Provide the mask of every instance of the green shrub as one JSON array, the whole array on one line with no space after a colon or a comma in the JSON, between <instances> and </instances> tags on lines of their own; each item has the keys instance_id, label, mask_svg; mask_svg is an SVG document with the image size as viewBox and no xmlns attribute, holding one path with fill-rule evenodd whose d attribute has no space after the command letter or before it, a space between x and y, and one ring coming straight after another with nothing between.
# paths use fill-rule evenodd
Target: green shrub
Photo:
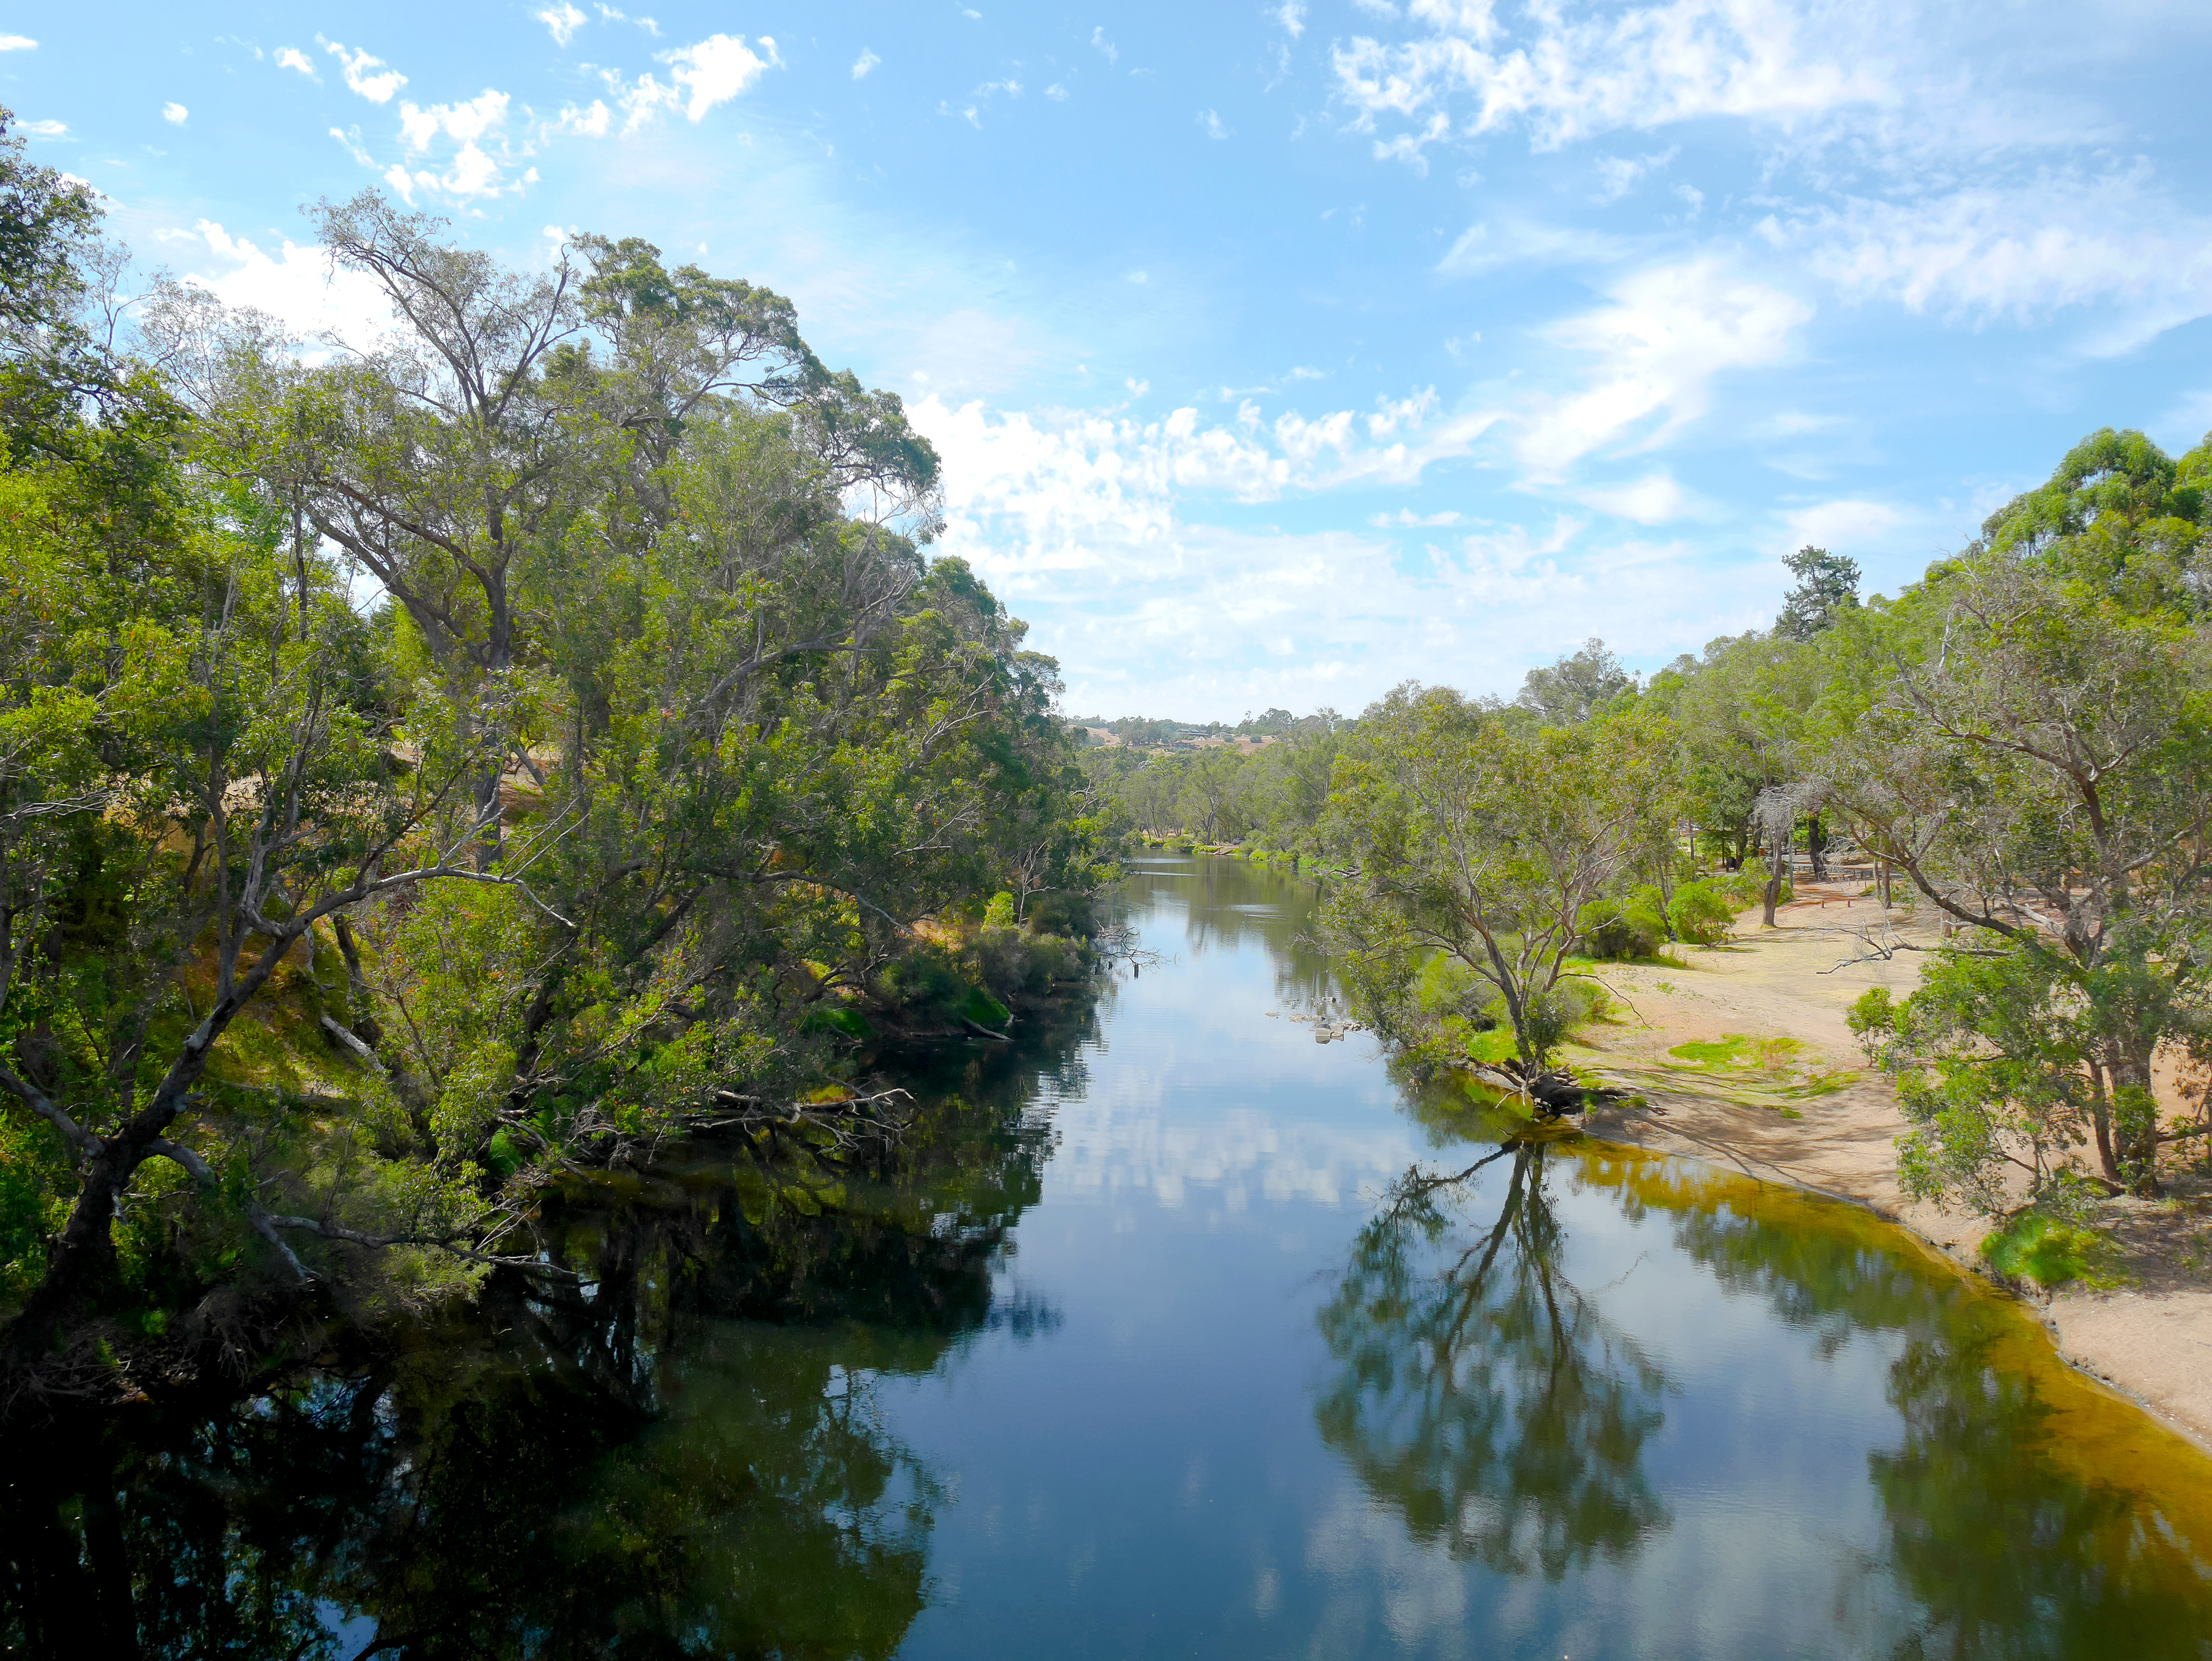
<instances>
[{"instance_id":1,"label":"green shrub","mask_svg":"<svg viewBox=\"0 0 2212 1661\"><path fill-rule=\"evenodd\" d=\"M1003 1030L1012 1019L1011 1012L981 988L971 988L956 1012L966 1019L994 1030Z\"/></svg>"},{"instance_id":2,"label":"green shrub","mask_svg":"<svg viewBox=\"0 0 2212 1661\"><path fill-rule=\"evenodd\" d=\"M1099 931L1092 897L1084 893L1054 891L1034 896L1028 904L1026 919L1029 928L1038 935L1055 935L1081 939L1091 937Z\"/></svg>"},{"instance_id":3,"label":"green shrub","mask_svg":"<svg viewBox=\"0 0 2212 1661\"><path fill-rule=\"evenodd\" d=\"M830 1031L858 1040L865 1040L873 1036L874 1029L860 1012L845 1004L825 1004L811 1012L802 1025L803 1030L811 1031Z\"/></svg>"},{"instance_id":4,"label":"green shrub","mask_svg":"<svg viewBox=\"0 0 2212 1661\"><path fill-rule=\"evenodd\" d=\"M984 910L982 922L985 928L1012 928L1016 925L1015 903L1011 892L1002 891L992 896Z\"/></svg>"},{"instance_id":5,"label":"green shrub","mask_svg":"<svg viewBox=\"0 0 2212 1661\"><path fill-rule=\"evenodd\" d=\"M1726 939L1737 909L1727 896L1707 880L1686 882L1677 888L1667 913L1674 937L1698 945L1714 946Z\"/></svg>"},{"instance_id":6,"label":"green shrub","mask_svg":"<svg viewBox=\"0 0 2212 1661\"><path fill-rule=\"evenodd\" d=\"M1668 918L1656 885L1644 885L1623 896L1603 897L1585 906L1578 920L1583 939L1592 956L1608 960L1652 957L1669 937Z\"/></svg>"},{"instance_id":7,"label":"green shrub","mask_svg":"<svg viewBox=\"0 0 2212 1661\"><path fill-rule=\"evenodd\" d=\"M2095 1231L2033 1210L2020 1213L1981 1244L1980 1255L2002 1275L2029 1279L2049 1289L2079 1279L2094 1286L2109 1286L2118 1281L2110 1264L2112 1252L2107 1242Z\"/></svg>"}]
</instances>

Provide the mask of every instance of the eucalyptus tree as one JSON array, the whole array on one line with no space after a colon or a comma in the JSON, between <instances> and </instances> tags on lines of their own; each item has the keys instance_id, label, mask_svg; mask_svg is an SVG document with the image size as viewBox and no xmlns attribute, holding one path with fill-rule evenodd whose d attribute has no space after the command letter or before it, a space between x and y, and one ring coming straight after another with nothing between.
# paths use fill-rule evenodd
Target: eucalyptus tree
<instances>
[{"instance_id":1,"label":"eucalyptus tree","mask_svg":"<svg viewBox=\"0 0 2212 1661\"><path fill-rule=\"evenodd\" d=\"M380 350L314 361L270 323L171 289L147 335L179 397L157 400L170 441L135 449L136 484L100 458L119 418L107 405L79 411L72 453L0 475L0 1311L13 1306L6 1359L41 1380L106 1366L99 1311L126 1308L156 1268L182 1287L349 1274L360 1247L391 1253L386 1293L449 1291L530 1216L534 1192L563 1167L641 1152L703 1112L842 1148L841 1110L794 1110L794 1098L857 1093L816 1015L911 946L915 922L1007 884L1094 878L1097 837L1076 830L1081 778L1050 709L1055 672L961 561L926 561L936 463L890 399L821 368L773 295L659 264L645 244L586 242L589 271L515 276L372 199L325 214L338 257L380 275L401 323ZM365 565L391 600L363 618L350 589Z\"/></svg>"},{"instance_id":2,"label":"eucalyptus tree","mask_svg":"<svg viewBox=\"0 0 2212 1661\"><path fill-rule=\"evenodd\" d=\"M1855 560L1808 544L1783 561L1798 581L1788 593L1772 632L1781 639L1808 641L1833 625L1840 616L1859 606L1860 568Z\"/></svg>"},{"instance_id":3,"label":"eucalyptus tree","mask_svg":"<svg viewBox=\"0 0 2212 1661\"><path fill-rule=\"evenodd\" d=\"M116 1227L126 1223L138 1256L160 1243L180 1195L147 1168L167 1166L206 1202L217 1235L228 1220L250 1224L295 1276L306 1275L284 1232L331 1233L331 1218L272 1212L256 1161L276 1144L311 1135L295 1110L243 1110L253 1048L268 1041L262 1010L279 975L304 951L312 963L318 925L369 900L446 878L519 888L530 860L523 849L501 874L457 858L478 829L458 791L475 758L401 769L391 764L389 726L346 698L352 618L333 573L318 562L300 593L275 537L206 514L165 544L133 543L128 560L58 506L43 477L9 476L0 647L0 1007L7 1011L0 1065L12 1151L43 1176L15 1195L59 1216L36 1259L20 1249L38 1215L10 1217L20 1308L3 1340L11 1368L41 1360L52 1340L117 1280ZM431 1183L402 1205L398 1235L447 1238L477 1205ZM44 1122L44 1137L22 1135L25 1116Z\"/></svg>"},{"instance_id":4,"label":"eucalyptus tree","mask_svg":"<svg viewBox=\"0 0 2212 1661\"><path fill-rule=\"evenodd\" d=\"M192 366L209 462L252 481L293 515L295 540L313 533L359 563L404 611L465 727L500 734L511 764L534 772L533 634L567 599L549 571L565 545L585 541L610 557L634 557L669 524L675 510L665 472L690 424L736 407L781 410L833 490L878 497L887 513L933 525L936 456L907 424L898 400L827 370L800 338L791 304L774 293L686 265L668 271L649 243L586 236L558 251L547 269L523 273L452 242L441 221L404 211L374 192L315 210L316 227L337 265L367 275L389 301L393 326L375 339L311 362L273 332L212 317L206 296L173 289L155 322L169 358ZM475 784L483 818L500 821L501 768L490 766ZM479 853L487 866L498 855L495 832Z\"/></svg>"},{"instance_id":5,"label":"eucalyptus tree","mask_svg":"<svg viewBox=\"0 0 2212 1661\"><path fill-rule=\"evenodd\" d=\"M1601 640L1592 636L1575 653L1563 656L1550 666L1528 671L1516 704L1533 712L1548 724L1565 725L1589 720L1635 690L1636 682Z\"/></svg>"},{"instance_id":6,"label":"eucalyptus tree","mask_svg":"<svg viewBox=\"0 0 2212 1661\"><path fill-rule=\"evenodd\" d=\"M1350 973L1381 989L1403 985L1431 954L1449 955L1494 991L1513 1030L1522 1082L1540 1077L1565 1029L1559 989L1581 930L1584 909L1620 882L1648 841L1660 783L1650 739L1626 719L1542 727L1454 692L1406 684L1364 713L1355 739L1336 762L1327 830L1332 843L1358 866L1357 877L1331 886L1327 926Z\"/></svg>"},{"instance_id":7,"label":"eucalyptus tree","mask_svg":"<svg viewBox=\"0 0 2212 1661\"><path fill-rule=\"evenodd\" d=\"M1756 632L1710 642L1701 659L1683 658L1654 678L1651 699L1669 718L1677 739L1684 806L1708 847L1727 862L1737 866L1764 846L1771 861L1765 920L1772 922L1795 818L1775 832L1760 806L1762 794L1797 783L1802 766L1800 745L1823 686L1823 658L1808 644Z\"/></svg>"},{"instance_id":8,"label":"eucalyptus tree","mask_svg":"<svg viewBox=\"0 0 2212 1661\"><path fill-rule=\"evenodd\" d=\"M1903 872L1925 901L1962 933L1901 1008L1876 1001L1860 1012L1918 1128L1901 1149L1907 1183L1924 1194L1960 1193L1989 1209L2005 1209L2019 1181L2038 1199L2051 1195L2069 1147L2092 1142L2104 1181L2155 1192L2160 1146L2203 1128L2158 1122L2152 1069L2164 1047L2203 1045L2212 1029L2203 945L2212 914L2203 836L2212 802L2212 654L2196 616L2203 556L2195 490L2176 482L2179 469L2128 435L2103 434L2075 450L2050 484L1992 515L1982 541L1905 595L1874 642L1893 665L1853 719L1846 704L1823 758L1834 799L1869 848Z\"/></svg>"}]
</instances>

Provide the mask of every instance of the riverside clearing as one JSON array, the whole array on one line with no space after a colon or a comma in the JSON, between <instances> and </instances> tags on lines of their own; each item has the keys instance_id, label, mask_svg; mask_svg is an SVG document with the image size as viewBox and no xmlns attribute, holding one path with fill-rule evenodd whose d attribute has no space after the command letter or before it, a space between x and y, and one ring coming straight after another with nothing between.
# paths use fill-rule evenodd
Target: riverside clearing
<instances>
[{"instance_id":1,"label":"riverside clearing","mask_svg":"<svg viewBox=\"0 0 2212 1661\"><path fill-rule=\"evenodd\" d=\"M1709 949L1676 945L1676 964L1606 964L1599 975L1622 1006L1612 1022L1585 1030L1568 1051L1573 1062L1642 1093L1650 1106L1596 1106L1585 1121L1590 1135L1713 1161L1750 1176L1862 1203L1974 1272L1987 1270L1978 1249L1992 1230L1988 1219L1908 1199L1898 1183L1894 1140L1910 1129L1891 1083L1869 1066L1845 1021L1850 1005L1869 987L1884 986L1901 999L1917 985L1922 953L1939 935L1893 909L1887 914L1895 953L1863 963L1865 928L1879 940L1885 913L1876 900L1818 885L1802 888L1769 930L1748 910L1728 944ZM2016 1288L2033 1303L2068 1361L2130 1395L2177 1432L2212 1452L2212 1183L2191 1175L2171 1183L2166 1200L2112 1199L2106 1209L2120 1257L2110 1287ZM2162 1105L2174 1080L2160 1078Z\"/></svg>"}]
</instances>

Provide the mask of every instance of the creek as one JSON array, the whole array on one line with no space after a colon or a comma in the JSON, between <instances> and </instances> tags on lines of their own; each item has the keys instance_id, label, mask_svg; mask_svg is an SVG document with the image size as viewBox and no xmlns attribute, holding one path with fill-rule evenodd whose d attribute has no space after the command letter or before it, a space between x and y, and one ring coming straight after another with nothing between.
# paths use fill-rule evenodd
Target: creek
<instances>
[{"instance_id":1,"label":"creek","mask_svg":"<svg viewBox=\"0 0 2212 1661\"><path fill-rule=\"evenodd\" d=\"M405 1349L233 1402L118 1421L94 1451L10 1451L0 1633L15 1654L69 1654L101 1609L161 1656L1407 1657L2212 1658L2212 1462L2066 1366L2021 1311L1860 1210L1495 1116L1449 1090L1403 1087L1365 1032L1317 1043L1311 1019L1334 989L1311 946L1309 886L1231 859L1142 858L1116 901L1151 959L1121 966L1097 1001L1004 1047L977 1043L915 1083L921 1105L908 1142L832 1189L778 1190L704 1146L652 1172L571 1189L548 1208L550 1238L591 1279L564 1293L495 1277L476 1307L426 1322Z\"/></svg>"}]
</instances>

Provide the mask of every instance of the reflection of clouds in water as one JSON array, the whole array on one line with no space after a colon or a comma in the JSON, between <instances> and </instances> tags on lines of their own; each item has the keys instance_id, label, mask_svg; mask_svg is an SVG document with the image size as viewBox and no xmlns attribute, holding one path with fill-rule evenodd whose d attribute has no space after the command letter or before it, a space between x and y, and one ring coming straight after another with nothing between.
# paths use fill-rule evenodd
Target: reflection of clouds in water
<instances>
[{"instance_id":1,"label":"reflection of clouds in water","mask_svg":"<svg viewBox=\"0 0 2212 1661\"><path fill-rule=\"evenodd\" d=\"M1357 1135L1324 1123L1287 1120L1259 1108L1235 1108L1201 1122L1167 1111L1166 1071L1129 1066L1096 1079L1089 1096L1059 1104L1055 1118L1060 1142L1047 1175L1048 1183L1077 1194L1118 1196L1149 1194L1163 1207L1182 1207L1192 1187L1220 1190L1222 1209L1242 1211L1255 1191L1272 1203L1302 1200L1334 1207L1362 1202L1416 1158L1416 1144L1404 1130Z\"/></svg>"},{"instance_id":2,"label":"reflection of clouds in water","mask_svg":"<svg viewBox=\"0 0 2212 1661\"><path fill-rule=\"evenodd\" d=\"M1409 1538L1398 1515L1368 1501L1348 1482L1328 1511L1309 1524L1305 1566L1328 1585L1315 1632L1314 1652L1352 1654L1367 1648L1364 1640L1379 1620L1404 1653L1440 1657L1474 1655L1475 1634L1469 1627L1469 1577L1465 1568L1443 1551L1425 1549Z\"/></svg>"},{"instance_id":3,"label":"reflection of clouds in water","mask_svg":"<svg viewBox=\"0 0 2212 1661\"><path fill-rule=\"evenodd\" d=\"M1717 1493L1671 1496L1672 1524L1645 1539L1632 1557L1570 1574L1556 1587L1537 1574L1503 1579L1455 1560L1445 1547L1416 1542L1396 1512L1373 1504L1349 1478L1306 1527L1306 1570L1326 1584L1316 1626L1315 1653L1359 1653L1379 1626L1403 1655L1423 1657L1617 1653L1662 1658L1776 1653L1889 1653L1911 1628L1911 1617L1847 1546L1875 1526L1864 1515L1833 1516L1817 1531L1784 1493L1771 1506L1759 1497Z\"/></svg>"}]
</instances>

